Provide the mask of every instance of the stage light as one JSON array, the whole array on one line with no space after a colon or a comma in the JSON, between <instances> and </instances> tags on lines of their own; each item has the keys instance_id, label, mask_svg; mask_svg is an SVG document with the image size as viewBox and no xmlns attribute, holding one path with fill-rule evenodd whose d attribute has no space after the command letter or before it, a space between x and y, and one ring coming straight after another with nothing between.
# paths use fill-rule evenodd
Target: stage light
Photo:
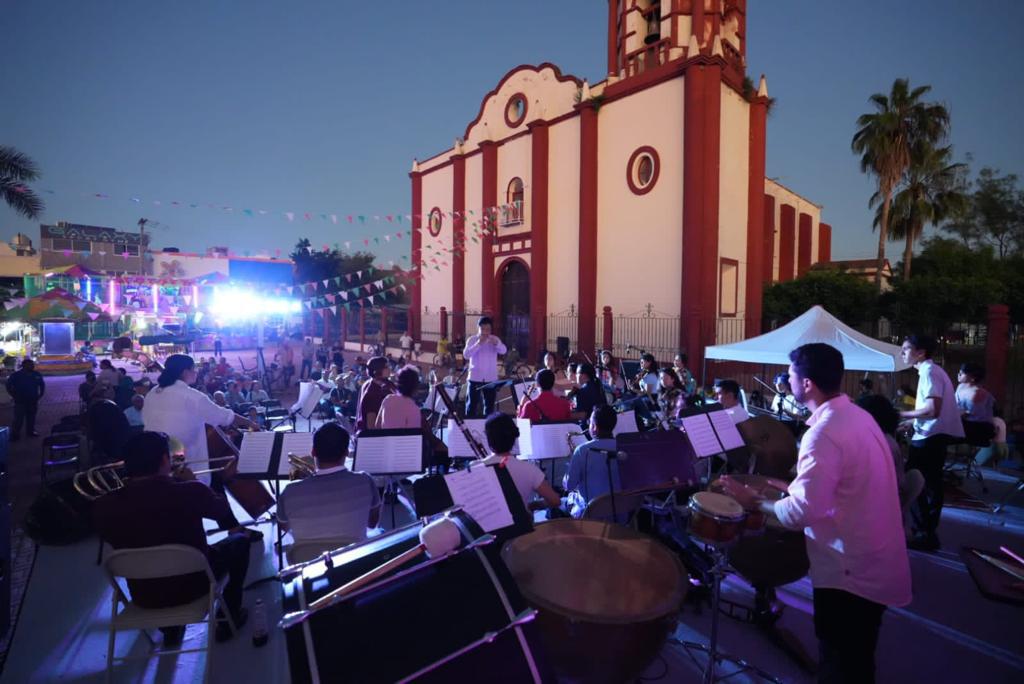
<instances>
[{"instance_id":1,"label":"stage light","mask_svg":"<svg viewBox=\"0 0 1024 684\"><path fill-rule=\"evenodd\" d=\"M243 320L259 318L264 315L281 315L301 312L301 304L297 301L281 298L266 298L250 291L239 290L234 288L224 288L216 287L214 291L213 301L209 308L213 315L222 320Z\"/></svg>"}]
</instances>

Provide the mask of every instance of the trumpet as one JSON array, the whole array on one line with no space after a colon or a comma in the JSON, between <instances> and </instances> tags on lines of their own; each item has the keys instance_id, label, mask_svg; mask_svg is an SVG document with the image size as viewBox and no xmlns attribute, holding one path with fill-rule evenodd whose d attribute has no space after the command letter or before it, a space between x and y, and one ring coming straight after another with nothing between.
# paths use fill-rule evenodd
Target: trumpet
<instances>
[{"instance_id":1,"label":"trumpet","mask_svg":"<svg viewBox=\"0 0 1024 684\"><path fill-rule=\"evenodd\" d=\"M290 479L293 480L314 476L317 472L317 467L312 455L304 456L293 453L288 453L288 459L290 466Z\"/></svg>"},{"instance_id":2,"label":"trumpet","mask_svg":"<svg viewBox=\"0 0 1024 684\"><path fill-rule=\"evenodd\" d=\"M75 490L86 499L92 501L105 495L123 488L129 479L123 472L125 467L124 460L96 466L83 471L77 472L72 479L72 484ZM238 458L233 455L215 458L187 460L172 457L172 475L179 478L186 472L193 476L225 471L233 465ZM189 468L189 464L202 464L207 465L224 461L223 465L193 471Z\"/></svg>"}]
</instances>

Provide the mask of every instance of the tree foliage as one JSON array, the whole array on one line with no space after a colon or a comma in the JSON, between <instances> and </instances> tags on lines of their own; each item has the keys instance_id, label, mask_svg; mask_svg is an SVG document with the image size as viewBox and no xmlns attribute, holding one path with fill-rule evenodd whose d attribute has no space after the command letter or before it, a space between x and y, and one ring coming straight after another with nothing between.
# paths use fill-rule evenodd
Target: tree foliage
<instances>
[{"instance_id":1,"label":"tree foliage","mask_svg":"<svg viewBox=\"0 0 1024 684\"><path fill-rule=\"evenodd\" d=\"M1024 252L1024 191L1018 185L1018 177L1013 174L1000 175L999 169L982 168L975 180L967 186L967 201L941 226L944 231L959 238L964 246L980 250L986 247L992 248L998 258L1003 259Z\"/></svg>"},{"instance_id":2,"label":"tree foliage","mask_svg":"<svg viewBox=\"0 0 1024 684\"><path fill-rule=\"evenodd\" d=\"M375 265L375 254L363 251L357 251L353 253L346 253L336 248L330 248L325 251L313 249L309 239L303 237L296 244L294 249L289 256L295 264L293 274L296 283L305 283L316 282L340 276L345 276L368 270L372 265L376 271L373 280L379 279L377 272L382 276L397 275L401 271L396 267L383 268ZM407 303L407 295L399 290L388 294L388 304L398 304Z\"/></svg>"},{"instance_id":3,"label":"tree foliage","mask_svg":"<svg viewBox=\"0 0 1024 684\"><path fill-rule=\"evenodd\" d=\"M37 220L44 210L44 202L25 184L39 178L38 168L31 158L12 147L6 146L0 146L0 197L12 210L28 219Z\"/></svg>"},{"instance_id":4,"label":"tree foliage","mask_svg":"<svg viewBox=\"0 0 1024 684\"><path fill-rule=\"evenodd\" d=\"M763 307L765 318L786 323L815 305L820 305L849 325L858 325L871 322L876 318L877 293L873 285L862 277L838 270L813 270L798 279L772 285L765 290Z\"/></svg>"}]
</instances>

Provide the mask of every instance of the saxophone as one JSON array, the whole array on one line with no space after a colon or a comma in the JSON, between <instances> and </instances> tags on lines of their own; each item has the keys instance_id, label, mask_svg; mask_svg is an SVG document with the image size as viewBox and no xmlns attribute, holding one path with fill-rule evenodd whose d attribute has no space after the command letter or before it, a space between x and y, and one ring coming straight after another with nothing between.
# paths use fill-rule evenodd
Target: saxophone
<instances>
[{"instance_id":1,"label":"saxophone","mask_svg":"<svg viewBox=\"0 0 1024 684\"><path fill-rule=\"evenodd\" d=\"M573 443L573 438L576 437L586 436L586 433L579 431L567 433L566 437L569 457L571 457L575 450L575 447Z\"/></svg>"}]
</instances>

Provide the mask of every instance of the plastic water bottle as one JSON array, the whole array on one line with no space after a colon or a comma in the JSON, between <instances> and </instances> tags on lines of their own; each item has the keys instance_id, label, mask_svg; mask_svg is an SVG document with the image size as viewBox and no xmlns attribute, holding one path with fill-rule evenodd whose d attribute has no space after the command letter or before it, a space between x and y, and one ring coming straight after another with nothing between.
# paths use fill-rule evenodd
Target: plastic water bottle
<instances>
[{"instance_id":1,"label":"plastic water bottle","mask_svg":"<svg viewBox=\"0 0 1024 684\"><path fill-rule=\"evenodd\" d=\"M265 645L269 639L269 634L267 626L267 621L266 610L262 599L257 599L254 609L252 641L255 647L260 647Z\"/></svg>"}]
</instances>

